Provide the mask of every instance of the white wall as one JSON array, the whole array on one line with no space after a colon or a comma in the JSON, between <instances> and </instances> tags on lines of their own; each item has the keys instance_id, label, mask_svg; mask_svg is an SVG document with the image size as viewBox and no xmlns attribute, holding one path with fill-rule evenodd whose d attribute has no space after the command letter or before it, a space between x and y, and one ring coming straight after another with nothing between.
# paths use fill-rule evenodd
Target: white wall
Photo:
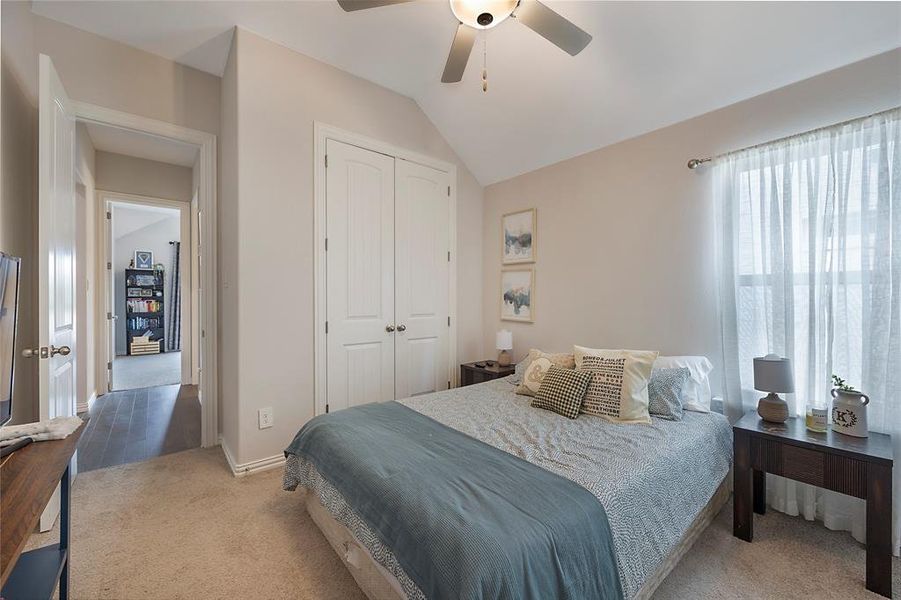
<instances>
[{"instance_id":1,"label":"white wall","mask_svg":"<svg viewBox=\"0 0 901 600\"><path fill-rule=\"evenodd\" d=\"M684 166L689 158L710 156L901 105L901 49L851 65L678 124L492 185L485 189L484 234L484 345L489 349L495 331L504 326L514 333L514 357L519 360L532 346L551 351L568 349L575 343L594 347L655 349L667 354L702 354L711 357L718 368L714 378L718 381L721 356L716 310L712 196L709 167L692 172ZM538 207L535 324L504 322L499 320L501 252L500 218L505 212Z\"/></svg>"},{"instance_id":2,"label":"white wall","mask_svg":"<svg viewBox=\"0 0 901 600\"><path fill-rule=\"evenodd\" d=\"M144 218L148 224L125 235L114 237L113 243L113 258L115 312L120 317L116 321L115 351L117 356L127 355L126 332L125 287L125 270L130 264L136 250L151 250L154 255L154 263L161 263L165 265L164 296L164 310L167 316L172 309L171 300L171 290L169 284L169 273L172 251L169 241L180 241L180 213L176 210L166 210L167 216L160 221L158 212L152 212L114 203L112 212L113 220L114 236L117 219L122 219L124 211L132 214L131 218Z\"/></svg>"},{"instance_id":3,"label":"white wall","mask_svg":"<svg viewBox=\"0 0 901 600\"><path fill-rule=\"evenodd\" d=\"M231 133L222 122L223 185L220 200L221 278L223 435L237 463L277 456L304 422L313 416L313 122L319 121L458 164L458 312L459 360L481 358L481 243L482 189L417 105L410 99L239 29L222 86L223 93L234 88L234 107L223 97L223 116L236 115L237 129ZM257 410L269 406L274 408L275 426L262 431L257 428ZM226 182L237 187L237 193L229 192ZM227 164L238 167L233 173Z\"/></svg>"}]
</instances>

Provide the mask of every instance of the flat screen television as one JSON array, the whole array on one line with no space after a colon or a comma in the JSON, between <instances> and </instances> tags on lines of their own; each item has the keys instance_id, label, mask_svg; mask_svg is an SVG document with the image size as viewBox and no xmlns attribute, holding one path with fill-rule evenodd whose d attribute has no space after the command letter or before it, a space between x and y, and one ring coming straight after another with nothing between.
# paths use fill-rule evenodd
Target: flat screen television
<instances>
[{"instance_id":1,"label":"flat screen television","mask_svg":"<svg viewBox=\"0 0 901 600\"><path fill-rule=\"evenodd\" d=\"M21 259L0 252L0 425L7 423L12 415L13 386L15 359L15 344Z\"/></svg>"}]
</instances>

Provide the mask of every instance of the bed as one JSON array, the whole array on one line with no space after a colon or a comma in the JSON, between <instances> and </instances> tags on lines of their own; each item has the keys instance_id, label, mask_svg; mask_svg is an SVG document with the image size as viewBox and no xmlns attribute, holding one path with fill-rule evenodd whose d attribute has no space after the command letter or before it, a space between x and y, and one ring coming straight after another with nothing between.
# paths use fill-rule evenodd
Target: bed
<instances>
[{"instance_id":1,"label":"bed","mask_svg":"<svg viewBox=\"0 0 901 600\"><path fill-rule=\"evenodd\" d=\"M648 598L728 498L727 476L731 466L731 430L724 416L714 413L686 412L681 422L652 418L652 425L618 425L586 414L573 421L551 412L530 407L530 398L514 394L510 377L480 384L402 400L397 403L442 425L580 486L595 498L606 513L619 587L624 598ZM415 579L406 573L395 551L409 548L391 548L372 530L372 517L364 518L306 454L287 452L284 489L303 488L308 511L369 598L426 598Z\"/></svg>"}]
</instances>

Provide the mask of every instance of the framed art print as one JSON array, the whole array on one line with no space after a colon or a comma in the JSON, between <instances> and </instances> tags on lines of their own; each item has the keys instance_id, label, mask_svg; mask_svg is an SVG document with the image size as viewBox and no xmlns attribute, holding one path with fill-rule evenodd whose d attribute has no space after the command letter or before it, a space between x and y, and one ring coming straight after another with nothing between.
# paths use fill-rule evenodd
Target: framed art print
<instances>
[{"instance_id":1,"label":"framed art print","mask_svg":"<svg viewBox=\"0 0 901 600\"><path fill-rule=\"evenodd\" d=\"M134 257L134 269L153 269L153 251L135 250Z\"/></svg>"},{"instance_id":2,"label":"framed art print","mask_svg":"<svg viewBox=\"0 0 901 600\"><path fill-rule=\"evenodd\" d=\"M511 321L534 322L534 269L529 268L524 269L506 269L501 271L501 319Z\"/></svg>"},{"instance_id":3,"label":"framed art print","mask_svg":"<svg viewBox=\"0 0 901 600\"><path fill-rule=\"evenodd\" d=\"M502 264L530 263L535 261L536 250L537 210L535 208L503 215L502 220L503 254Z\"/></svg>"}]
</instances>

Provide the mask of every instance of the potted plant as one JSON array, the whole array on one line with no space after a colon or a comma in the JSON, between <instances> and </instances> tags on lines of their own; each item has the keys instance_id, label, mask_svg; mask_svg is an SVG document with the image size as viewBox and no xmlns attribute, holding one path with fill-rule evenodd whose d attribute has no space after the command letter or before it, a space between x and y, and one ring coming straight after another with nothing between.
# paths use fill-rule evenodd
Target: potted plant
<instances>
[{"instance_id":1,"label":"potted plant","mask_svg":"<svg viewBox=\"0 0 901 600\"><path fill-rule=\"evenodd\" d=\"M833 374L832 379L834 386L831 392L833 398L832 415L832 424L833 430L847 435L858 437L868 437L867 414L867 406L869 402L869 397L857 390L837 375Z\"/></svg>"}]
</instances>

